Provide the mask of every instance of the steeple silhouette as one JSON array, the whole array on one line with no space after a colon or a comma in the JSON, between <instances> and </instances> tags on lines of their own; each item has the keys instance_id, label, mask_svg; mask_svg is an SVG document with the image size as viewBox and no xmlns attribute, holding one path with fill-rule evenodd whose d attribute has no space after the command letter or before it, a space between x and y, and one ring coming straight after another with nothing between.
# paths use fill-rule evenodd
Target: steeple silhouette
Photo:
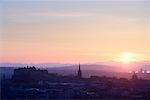
<instances>
[{"instance_id":1,"label":"steeple silhouette","mask_svg":"<svg viewBox=\"0 0 150 100\"><path fill-rule=\"evenodd\" d=\"M134 72L133 71L132 80L138 80L138 77L136 73Z\"/></svg>"},{"instance_id":2,"label":"steeple silhouette","mask_svg":"<svg viewBox=\"0 0 150 100\"><path fill-rule=\"evenodd\" d=\"M79 65L78 74L78 78L82 78L82 74L80 66L80 63Z\"/></svg>"}]
</instances>

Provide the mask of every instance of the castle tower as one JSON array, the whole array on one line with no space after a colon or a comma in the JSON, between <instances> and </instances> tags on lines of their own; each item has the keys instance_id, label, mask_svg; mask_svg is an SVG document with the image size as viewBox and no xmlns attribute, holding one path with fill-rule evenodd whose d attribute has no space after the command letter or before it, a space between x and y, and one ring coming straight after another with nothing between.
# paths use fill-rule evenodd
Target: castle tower
<instances>
[{"instance_id":1,"label":"castle tower","mask_svg":"<svg viewBox=\"0 0 150 100\"><path fill-rule=\"evenodd\" d=\"M80 66L80 63L79 65L78 74L78 78L82 78L82 74Z\"/></svg>"}]
</instances>

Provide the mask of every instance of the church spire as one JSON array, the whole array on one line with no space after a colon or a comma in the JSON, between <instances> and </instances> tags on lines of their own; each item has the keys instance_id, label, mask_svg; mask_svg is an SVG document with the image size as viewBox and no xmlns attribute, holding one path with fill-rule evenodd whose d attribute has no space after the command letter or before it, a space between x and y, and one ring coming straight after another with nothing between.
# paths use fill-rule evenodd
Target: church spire
<instances>
[{"instance_id":1,"label":"church spire","mask_svg":"<svg viewBox=\"0 0 150 100\"><path fill-rule=\"evenodd\" d=\"M78 74L78 78L82 78L82 74L80 66L80 63L79 65Z\"/></svg>"},{"instance_id":2,"label":"church spire","mask_svg":"<svg viewBox=\"0 0 150 100\"><path fill-rule=\"evenodd\" d=\"M136 73L134 72L133 71L132 80L138 80L138 77Z\"/></svg>"}]
</instances>

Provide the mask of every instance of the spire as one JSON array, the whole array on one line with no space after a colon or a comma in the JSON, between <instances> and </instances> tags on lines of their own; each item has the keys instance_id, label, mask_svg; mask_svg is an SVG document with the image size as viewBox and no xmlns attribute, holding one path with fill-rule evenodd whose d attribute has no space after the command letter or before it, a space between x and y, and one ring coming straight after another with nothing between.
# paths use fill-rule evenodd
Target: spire
<instances>
[{"instance_id":1,"label":"spire","mask_svg":"<svg viewBox=\"0 0 150 100\"><path fill-rule=\"evenodd\" d=\"M78 78L82 78L82 74L80 66L80 62L79 65L78 74Z\"/></svg>"},{"instance_id":2,"label":"spire","mask_svg":"<svg viewBox=\"0 0 150 100\"><path fill-rule=\"evenodd\" d=\"M132 80L138 80L138 77L136 73L134 72L133 71Z\"/></svg>"}]
</instances>

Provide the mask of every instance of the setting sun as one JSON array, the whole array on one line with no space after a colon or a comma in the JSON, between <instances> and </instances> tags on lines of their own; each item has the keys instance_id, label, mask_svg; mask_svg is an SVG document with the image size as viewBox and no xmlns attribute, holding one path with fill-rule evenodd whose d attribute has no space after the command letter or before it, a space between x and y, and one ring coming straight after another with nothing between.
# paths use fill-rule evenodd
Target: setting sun
<instances>
[{"instance_id":1,"label":"setting sun","mask_svg":"<svg viewBox=\"0 0 150 100\"><path fill-rule=\"evenodd\" d=\"M138 55L132 52L124 52L120 54L118 58L119 63L120 62L129 63L136 60L136 56Z\"/></svg>"}]
</instances>

